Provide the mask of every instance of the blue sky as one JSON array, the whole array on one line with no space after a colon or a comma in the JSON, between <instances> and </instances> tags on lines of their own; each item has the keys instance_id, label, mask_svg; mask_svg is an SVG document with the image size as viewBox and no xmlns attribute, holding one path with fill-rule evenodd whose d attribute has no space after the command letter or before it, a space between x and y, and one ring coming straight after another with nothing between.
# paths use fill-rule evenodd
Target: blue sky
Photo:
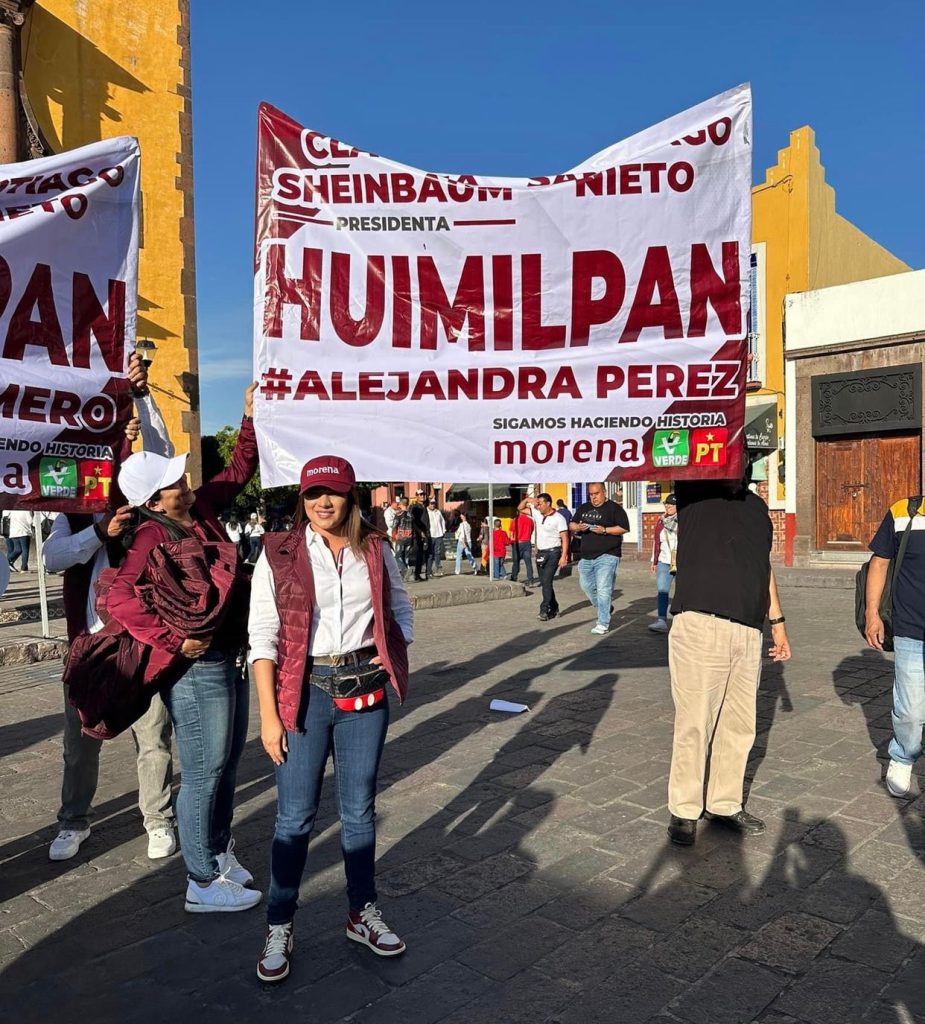
<instances>
[{"instance_id":1,"label":"blue sky","mask_svg":"<svg viewBox=\"0 0 925 1024\"><path fill-rule=\"evenodd\" d=\"M755 153L754 178L760 181L795 128L812 125L839 212L914 268L925 268L925 78L923 5L902 0L754 6L738 3L535 2L530 5L379 3L261 5L227 0L192 3L193 92L198 302L203 433L237 422L251 364L253 198L257 104L266 99L307 126L414 166L437 171L523 176L560 172L612 143L745 80L753 84Z\"/></svg>"}]
</instances>

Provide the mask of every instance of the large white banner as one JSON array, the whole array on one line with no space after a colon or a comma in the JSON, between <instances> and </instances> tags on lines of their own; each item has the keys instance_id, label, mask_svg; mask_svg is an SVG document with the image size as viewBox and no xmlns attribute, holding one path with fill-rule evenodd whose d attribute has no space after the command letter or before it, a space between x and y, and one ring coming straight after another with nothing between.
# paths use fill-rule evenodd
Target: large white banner
<instances>
[{"instance_id":1,"label":"large white banner","mask_svg":"<svg viewBox=\"0 0 925 1024\"><path fill-rule=\"evenodd\" d=\"M260 107L255 268L255 371L260 383L255 415L265 487L295 482L306 459L331 452L351 460L360 479L476 480L498 482L736 475L742 455L751 209L751 95L743 85L606 149L571 171L551 177L508 179L432 173L405 166L303 127L269 105Z\"/></svg>"},{"instance_id":2,"label":"large white banner","mask_svg":"<svg viewBox=\"0 0 925 1024\"><path fill-rule=\"evenodd\" d=\"M0 506L90 512L106 508L113 475L113 462L132 408L125 368L135 339L137 293L139 149L135 138L121 137L41 159L0 166Z\"/></svg>"}]
</instances>

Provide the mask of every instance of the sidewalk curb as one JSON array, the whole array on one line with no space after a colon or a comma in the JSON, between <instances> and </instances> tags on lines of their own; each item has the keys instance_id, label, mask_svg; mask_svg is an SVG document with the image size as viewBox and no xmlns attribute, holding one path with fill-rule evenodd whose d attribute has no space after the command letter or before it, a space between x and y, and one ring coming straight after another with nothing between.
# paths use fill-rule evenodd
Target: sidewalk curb
<instances>
[{"instance_id":1,"label":"sidewalk curb","mask_svg":"<svg viewBox=\"0 0 925 1024\"><path fill-rule=\"evenodd\" d=\"M492 584L484 584L417 594L411 589L409 594L412 606L416 610L454 607L528 596L530 592L524 585L501 582ZM67 649L67 640L38 638L11 642L0 647L0 668L62 659Z\"/></svg>"},{"instance_id":2,"label":"sidewalk curb","mask_svg":"<svg viewBox=\"0 0 925 1024\"><path fill-rule=\"evenodd\" d=\"M10 643L0 648L0 667L7 667L31 664L62 659L67 650L67 641L63 639L37 639Z\"/></svg>"},{"instance_id":3,"label":"sidewalk curb","mask_svg":"<svg viewBox=\"0 0 925 1024\"><path fill-rule=\"evenodd\" d=\"M530 593L524 585L517 583L498 582L493 584L486 581L484 584L418 594L414 593L413 589L409 590L412 608L418 610L453 607L528 596Z\"/></svg>"}]
</instances>

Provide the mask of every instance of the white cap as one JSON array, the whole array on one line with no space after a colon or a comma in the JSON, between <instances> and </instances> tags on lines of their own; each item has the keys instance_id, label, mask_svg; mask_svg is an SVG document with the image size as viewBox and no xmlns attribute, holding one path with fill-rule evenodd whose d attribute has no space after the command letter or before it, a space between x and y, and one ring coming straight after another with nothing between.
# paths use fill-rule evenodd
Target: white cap
<instances>
[{"instance_id":1,"label":"white cap","mask_svg":"<svg viewBox=\"0 0 925 1024\"><path fill-rule=\"evenodd\" d=\"M188 453L171 458L144 451L133 454L123 463L118 475L118 487L132 506L142 506L163 488L177 482L185 473Z\"/></svg>"}]
</instances>

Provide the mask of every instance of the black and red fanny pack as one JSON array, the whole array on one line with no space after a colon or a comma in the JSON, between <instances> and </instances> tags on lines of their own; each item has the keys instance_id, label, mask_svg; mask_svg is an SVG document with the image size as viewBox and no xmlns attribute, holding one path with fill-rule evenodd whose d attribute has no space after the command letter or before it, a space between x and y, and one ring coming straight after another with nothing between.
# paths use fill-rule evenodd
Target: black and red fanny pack
<instances>
[{"instance_id":1,"label":"black and red fanny pack","mask_svg":"<svg viewBox=\"0 0 925 1024\"><path fill-rule=\"evenodd\" d=\"M375 706L385 699L389 678L388 674L380 665L370 665L359 668L354 665L347 664L334 667L333 673L322 674L311 672L309 682L331 697L336 707L344 711L361 711Z\"/></svg>"}]
</instances>

